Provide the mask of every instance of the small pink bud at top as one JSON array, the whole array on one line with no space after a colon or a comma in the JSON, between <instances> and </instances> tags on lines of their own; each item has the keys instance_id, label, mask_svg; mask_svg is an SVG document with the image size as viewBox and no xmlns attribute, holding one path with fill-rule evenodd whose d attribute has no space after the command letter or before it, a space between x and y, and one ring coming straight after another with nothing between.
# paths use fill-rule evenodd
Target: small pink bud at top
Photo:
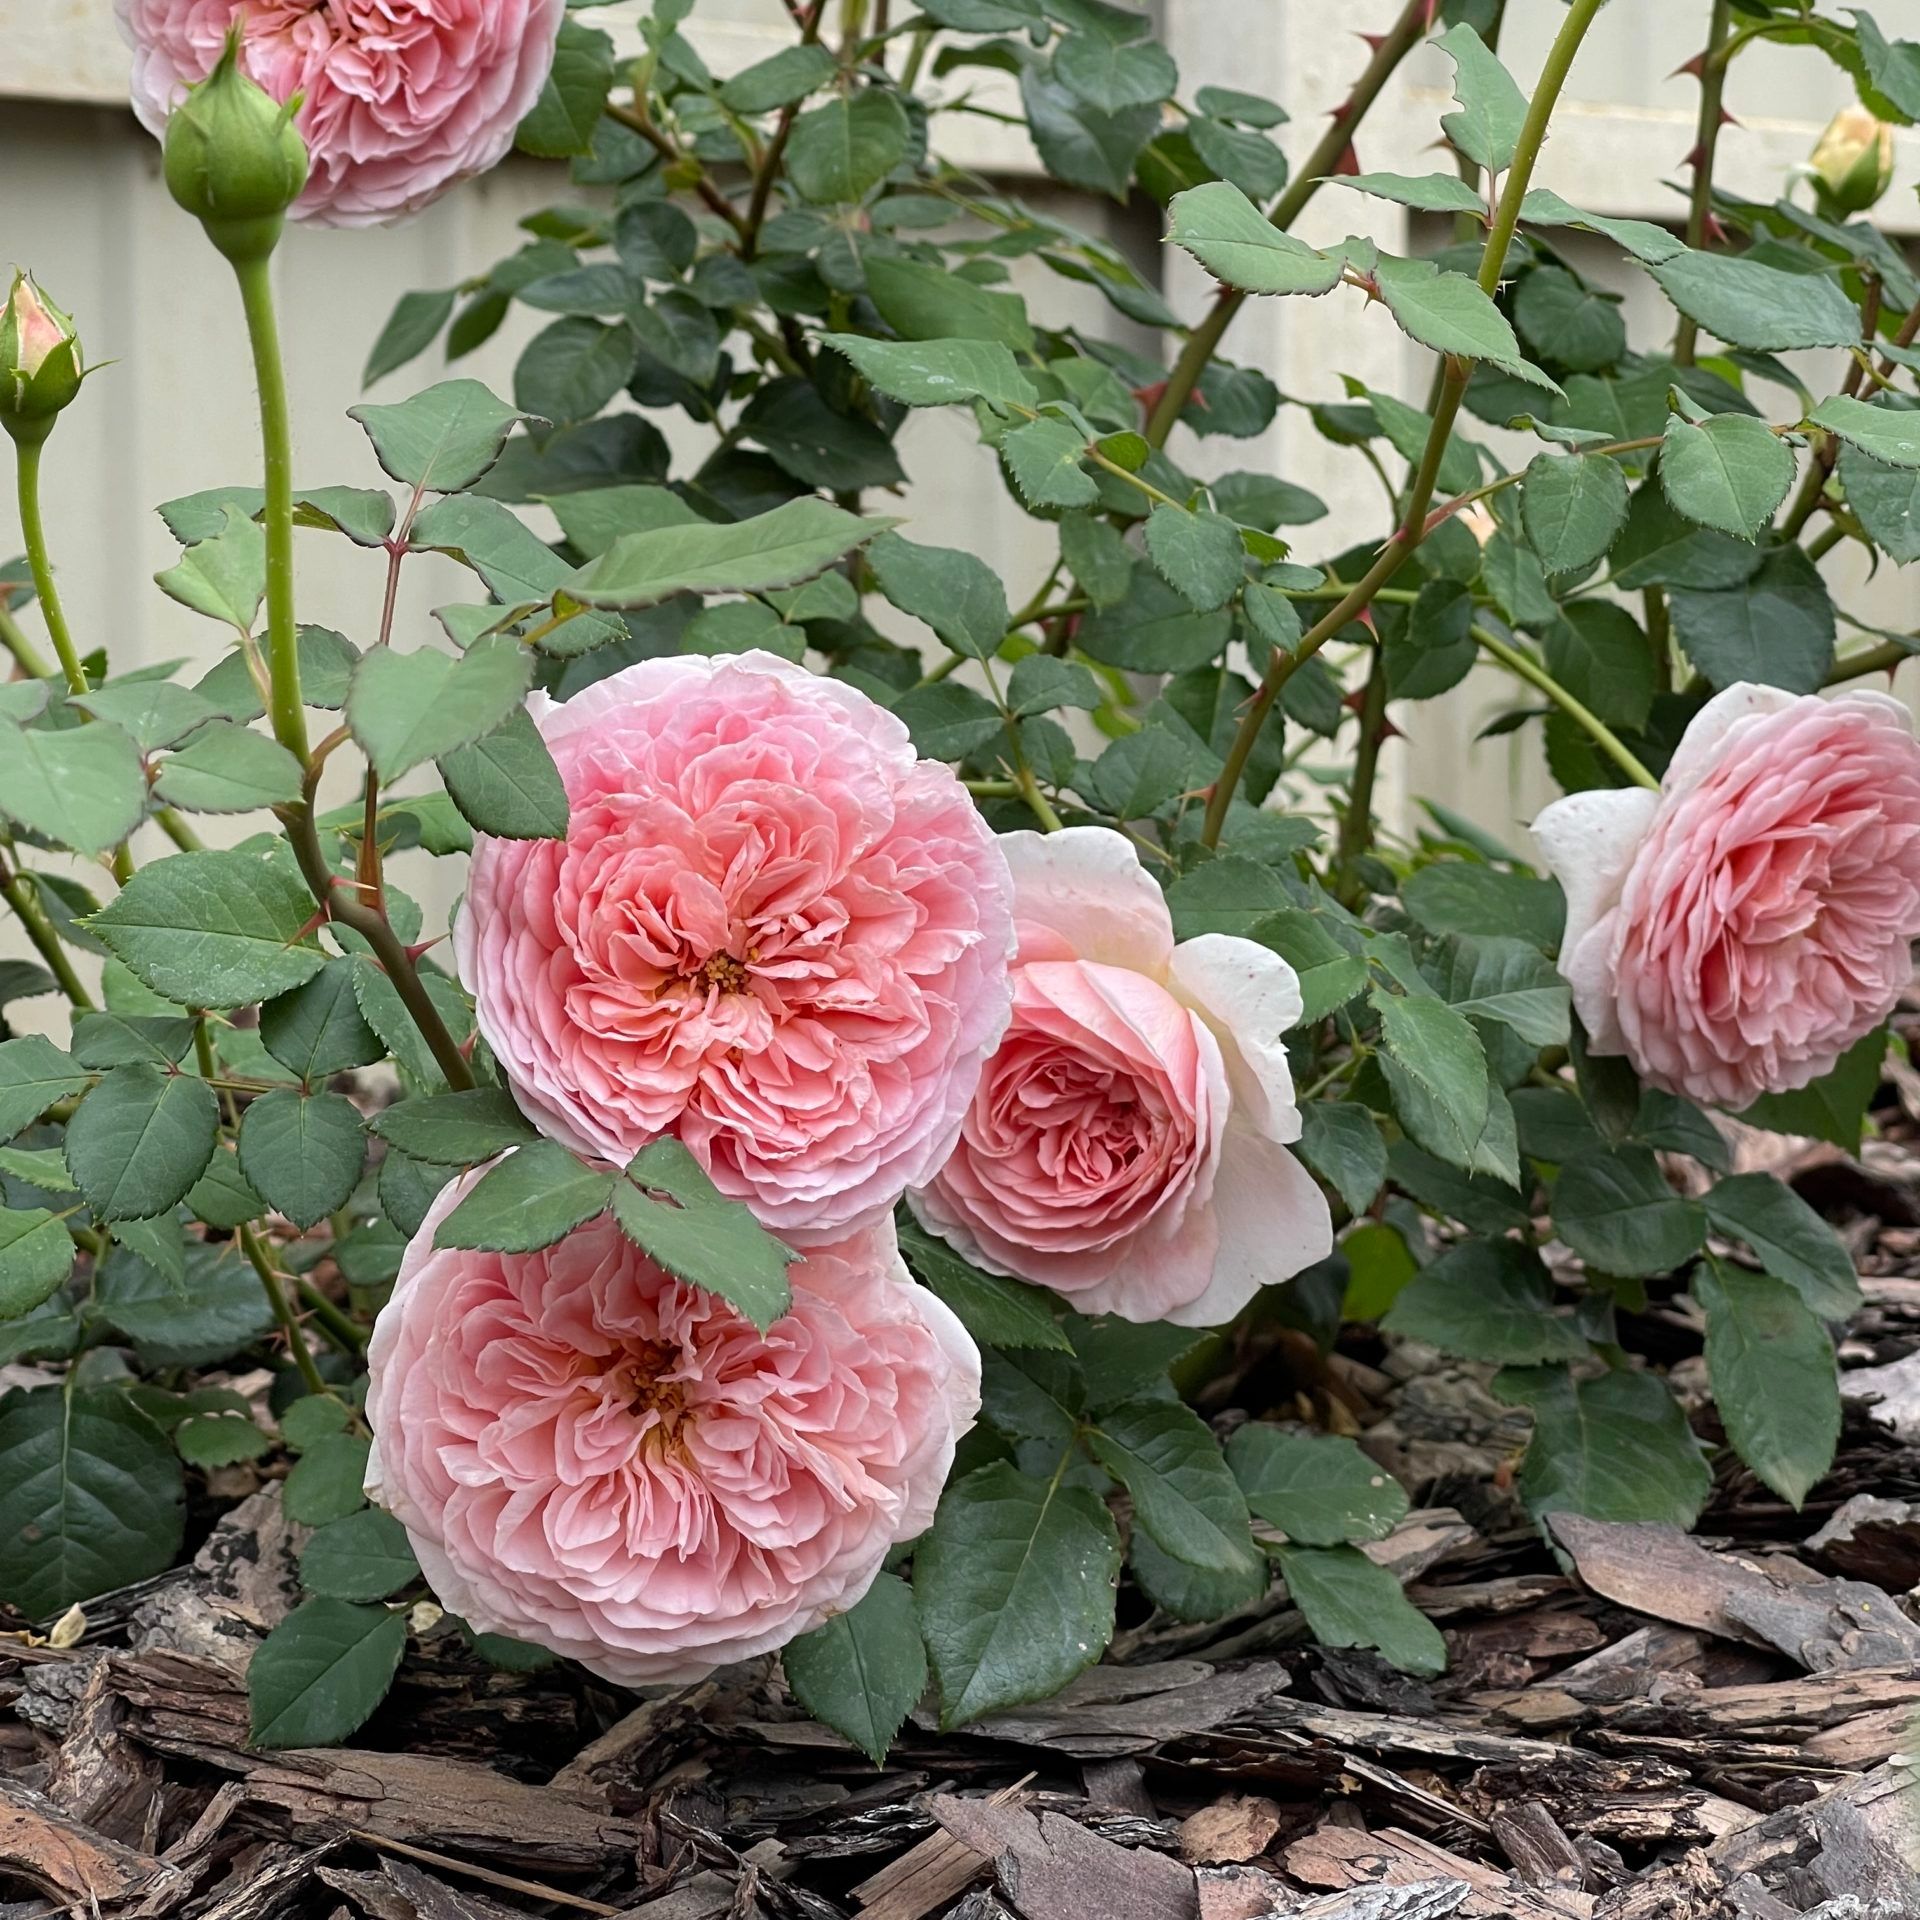
<instances>
[{"instance_id":1,"label":"small pink bud at top","mask_svg":"<svg viewBox=\"0 0 1920 1920\"><path fill-rule=\"evenodd\" d=\"M30 377L37 373L48 357L70 335L50 310L32 281L23 274L16 280L9 304L18 333L18 371Z\"/></svg>"},{"instance_id":2,"label":"small pink bud at top","mask_svg":"<svg viewBox=\"0 0 1920 1920\"><path fill-rule=\"evenodd\" d=\"M1893 168L1892 130L1864 107L1855 104L1837 113L1814 147L1807 163L1823 210L1849 216L1867 210L1882 196L1891 180Z\"/></svg>"},{"instance_id":3,"label":"small pink bud at top","mask_svg":"<svg viewBox=\"0 0 1920 1920\"><path fill-rule=\"evenodd\" d=\"M79 345L70 319L48 300L29 275L17 273L4 306L0 306L0 422L17 438L43 440L55 416L77 396L83 376Z\"/></svg>"}]
</instances>

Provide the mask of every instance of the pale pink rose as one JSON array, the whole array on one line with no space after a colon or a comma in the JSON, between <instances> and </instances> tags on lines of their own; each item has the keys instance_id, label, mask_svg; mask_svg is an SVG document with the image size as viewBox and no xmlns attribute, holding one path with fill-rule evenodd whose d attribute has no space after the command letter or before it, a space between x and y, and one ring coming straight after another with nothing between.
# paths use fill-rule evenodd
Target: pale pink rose
<instances>
[{"instance_id":1,"label":"pale pink rose","mask_svg":"<svg viewBox=\"0 0 1920 1920\"><path fill-rule=\"evenodd\" d=\"M434 1229L480 1175L476 1169L443 1191L404 1256L397 1285L371 1336L368 1413L375 1437L367 1490L404 1525L435 1596L475 1628L547 1647L622 1685L684 1681L777 1647L859 1601L893 1545L924 1531L979 1399L980 1355L950 1310L906 1275L889 1222L791 1267L792 1308L764 1334L722 1300L666 1275L604 1215L538 1254L434 1250Z\"/></svg>"},{"instance_id":2,"label":"pale pink rose","mask_svg":"<svg viewBox=\"0 0 1920 1920\"><path fill-rule=\"evenodd\" d=\"M535 693L530 708L568 787L572 817L566 842L478 839L454 943L461 977L476 999L478 1023L523 1109L539 1128L577 1152L623 1164L654 1137L677 1133L723 1190L792 1244L824 1243L884 1217L907 1186L927 1179L948 1153L981 1070L1007 1022L1012 884L994 838L950 769L917 759L904 726L860 691L757 651L723 658L677 657L632 665L557 705Z\"/></svg>"},{"instance_id":3,"label":"pale pink rose","mask_svg":"<svg viewBox=\"0 0 1920 1920\"><path fill-rule=\"evenodd\" d=\"M979 1266L1053 1287L1081 1311L1203 1327L1229 1321L1262 1285L1284 1280L1331 1252L1331 1222L1325 1197L1286 1145L1301 1133L1283 1037L1302 1012L1295 972L1273 951L1245 939L1211 933L1176 945L1165 899L1123 834L1082 826L1051 834L1011 833L1000 840L1014 874L1017 947L1012 1022L973 1099L952 1158L910 1201L921 1223Z\"/></svg>"},{"instance_id":4,"label":"pale pink rose","mask_svg":"<svg viewBox=\"0 0 1920 1920\"><path fill-rule=\"evenodd\" d=\"M1849 1046L1886 1018L1913 977L1911 942L1920 935L1920 752L1906 708L1890 697L1858 690L1830 700L1744 683L1721 692L1692 720L1657 793L1640 788L1578 792L1552 804L1533 822L1535 838L1566 893L1568 909L1559 962L1595 1054L1626 1055L1645 1081L1671 1092L1734 1110L1822 1077Z\"/></svg>"},{"instance_id":5,"label":"pale pink rose","mask_svg":"<svg viewBox=\"0 0 1920 1920\"><path fill-rule=\"evenodd\" d=\"M277 101L304 94L296 123L311 152L311 174L292 217L322 225L359 227L418 211L452 184L495 166L508 153L517 125L537 101L551 66L566 0L115 0L122 32L133 48L132 104L143 125L159 136L172 109L212 69L236 19L243 29L241 68Z\"/></svg>"}]
</instances>

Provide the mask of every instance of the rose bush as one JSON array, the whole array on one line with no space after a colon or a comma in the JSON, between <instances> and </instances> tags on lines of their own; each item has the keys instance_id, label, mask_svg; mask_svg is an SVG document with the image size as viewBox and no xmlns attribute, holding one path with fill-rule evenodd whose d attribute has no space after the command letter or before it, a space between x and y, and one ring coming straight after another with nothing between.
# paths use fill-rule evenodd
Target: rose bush
<instances>
[{"instance_id":1,"label":"rose bush","mask_svg":"<svg viewBox=\"0 0 1920 1920\"><path fill-rule=\"evenodd\" d=\"M1751 1474L1797 1507L1829 1470L1840 1427L1833 1338L1861 1297L1841 1240L1726 1119L1861 1146L1920 933L1920 752L1896 703L1854 691L1910 652L1823 562L1918 562L1914 269L1859 213L1885 186L1885 139L1845 126L1816 158L1817 206L1717 193L1712 169L1742 51L1778 39L1834 60L1879 122L1920 113L1920 46L1798 9L1714 8L1682 231L1585 211L1535 177L1550 120L1600 3L1536 4L1555 41L1531 100L1501 65L1481 0L1404 0L1314 140L1246 91L1183 82L1144 14L1078 0L795 12L794 44L717 75L686 0L648 13L466 0L125 2L142 113L165 133L165 180L234 269L255 365L227 387L262 422L261 470L160 507L181 552L157 585L227 647L201 678L115 661L67 620L55 556L91 550L40 505L63 414L102 391L65 314L23 277L0 315L0 423L14 439L25 556L0 568L0 900L35 957L0 964L0 1001L30 1003L0 1058L0 1355L39 1367L0 1397L0 1597L28 1624L173 1564L186 1532L254 1475L280 1482L308 1593L248 1669L259 1745L338 1741L373 1716L412 1637L511 1664L553 1648L626 1682L777 1650L798 1703L878 1758L928 1687L949 1726L1051 1694L1133 1627L1204 1650L1292 1629L1432 1674L1448 1648L1369 1546L1420 1496L1374 1460L1375 1386L1436 1349L1526 1426L1525 1449L1474 1508L1502 1530L1555 1513L1689 1526ZM506 258L401 297L370 351L369 382L512 335L491 385L458 369L353 407L366 459L298 490L271 270L286 216L351 223L411 210L506 147L567 167ZM1461 724L1445 697L1479 666L1566 797L1524 828L1381 798L1402 736ZM1247 299L1302 297L1301 328L1393 328L1436 360L1405 395L1328 378L1284 399L1262 368L1222 357ZM1002 480L1039 560L1012 585L903 484L929 408L965 486ZM1360 170L1370 109L1429 38L1454 72L1448 164L1422 177ZM939 158L983 64L1062 190L1031 203ZM1218 284L1187 322L1133 255L1073 223L1076 192L1147 209ZM1455 220L1431 255L1293 231L1348 193ZM366 615L349 633L302 624L298 542L366 555ZM1360 525L1310 492L1309 433L1389 486L1392 515ZM1677 319L1630 341L1613 284L1643 272ZM418 622L402 589L433 554L470 584Z\"/></svg>"}]
</instances>

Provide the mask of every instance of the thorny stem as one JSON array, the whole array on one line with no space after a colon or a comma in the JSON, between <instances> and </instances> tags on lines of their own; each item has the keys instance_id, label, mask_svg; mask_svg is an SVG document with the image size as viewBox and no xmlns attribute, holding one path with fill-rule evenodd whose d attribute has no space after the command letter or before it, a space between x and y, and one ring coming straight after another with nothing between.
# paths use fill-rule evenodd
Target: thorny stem
<instances>
[{"instance_id":1,"label":"thorny stem","mask_svg":"<svg viewBox=\"0 0 1920 1920\"><path fill-rule=\"evenodd\" d=\"M65 618L50 563L40 505L39 478L43 442L23 440L17 444L18 503L28 562L46 626L71 694L84 695L90 686Z\"/></svg>"},{"instance_id":2,"label":"thorny stem","mask_svg":"<svg viewBox=\"0 0 1920 1920\"><path fill-rule=\"evenodd\" d=\"M754 258L776 178L802 102L794 100L781 110L773 132L755 173L744 223L740 232L740 252L742 259L750 261ZM827 0L814 0L802 20L800 46L817 43Z\"/></svg>"},{"instance_id":3,"label":"thorny stem","mask_svg":"<svg viewBox=\"0 0 1920 1920\"><path fill-rule=\"evenodd\" d=\"M1722 98L1726 71L1734 48L1728 38L1730 0L1713 0L1707 45L1699 59L1700 100L1695 147L1691 155L1693 175L1685 237L1688 246L1698 252L1707 244L1711 215L1712 175L1718 136L1722 121ZM1674 358L1677 365L1686 366L1694 363L1698 329L1694 321L1682 314L1675 339Z\"/></svg>"},{"instance_id":4,"label":"thorny stem","mask_svg":"<svg viewBox=\"0 0 1920 1920\"><path fill-rule=\"evenodd\" d=\"M1358 863L1370 849L1373 835L1373 796L1379 752L1387 736L1386 704L1388 680L1384 650L1375 651L1362 698L1359 740L1345 815L1341 822L1336 856L1340 895L1350 907L1366 892L1357 882Z\"/></svg>"},{"instance_id":5,"label":"thorny stem","mask_svg":"<svg viewBox=\"0 0 1920 1920\"><path fill-rule=\"evenodd\" d=\"M272 1264L254 1228L249 1224L240 1227L236 1232L243 1252L257 1274L276 1321L288 1343L294 1363L310 1394L325 1395L330 1391L322 1377L285 1293L284 1278Z\"/></svg>"},{"instance_id":6,"label":"thorny stem","mask_svg":"<svg viewBox=\"0 0 1920 1920\"><path fill-rule=\"evenodd\" d=\"M52 924L39 903L30 877L12 869L4 859L0 859L0 891L19 919L32 945L43 959L75 1009L93 1010L94 1006Z\"/></svg>"},{"instance_id":7,"label":"thorny stem","mask_svg":"<svg viewBox=\"0 0 1920 1920\"><path fill-rule=\"evenodd\" d=\"M1402 60L1425 35L1431 11L1431 0L1408 0L1394 24L1380 40L1346 102L1335 112L1331 125L1305 160L1268 216L1274 228L1288 230L1328 176L1336 170L1352 141L1356 128ZM1190 333L1144 428L1145 436L1155 448L1164 446L1179 416L1247 295L1223 287L1210 312Z\"/></svg>"},{"instance_id":8,"label":"thorny stem","mask_svg":"<svg viewBox=\"0 0 1920 1920\"><path fill-rule=\"evenodd\" d=\"M1857 654L1835 661L1824 677L1822 685L1831 686L1879 672L1891 673L1920 650L1920 636L1910 642L1888 641Z\"/></svg>"},{"instance_id":9,"label":"thorny stem","mask_svg":"<svg viewBox=\"0 0 1920 1920\"><path fill-rule=\"evenodd\" d=\"M1429 528L1428 513L1440 464L1470 373L1470 362L1450 358L1425 448L1409 492L1406 513L1367 574L1308 631L1290 654L1275 650L1259 688L1248 703L1208 802L1201 835L1203 845L1215 847L1261 728L1285 681L1330 639L1361 614L1423 540ZM1494 293L1551 115L1580 44L1605 0L1572 0L1549 51L1527 113L1485 245L1478 280L1483 292Z\"/></svg>"},{"instance_id":10,"label":"thorny stem","mask_svg":"<svg viewBox=\"0 0 1920 1920\"><path fill-rule=\"evenodd\" d=\"M1527 654L1505 642L1487 628L1476 624L1471 630L1476 641L1509 670L1547 696L1585 730L1595 742L1639 787L1657 790L1660 782L1598 717Z\"/></svg>"},{"instance_id":11,"label":"thorny stem","mask_svg":"<svg viewBox=\"0 0 1920 1920\"><path fill-rule=\"evenodd\" d=\"M692 159L651 120L639 104L629 108L609 100L604 109L606 114L642 137L671 164ZM694 190L709 209L722 218L744 239L746 230L743 218L702 169L693 180Z\"/></svg>"}]
</instances>

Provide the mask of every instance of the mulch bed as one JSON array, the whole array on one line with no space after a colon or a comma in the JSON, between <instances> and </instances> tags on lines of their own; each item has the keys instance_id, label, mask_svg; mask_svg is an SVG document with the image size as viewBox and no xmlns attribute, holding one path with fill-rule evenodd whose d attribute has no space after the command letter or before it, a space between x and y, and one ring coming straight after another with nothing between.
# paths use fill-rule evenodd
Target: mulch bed
<instances>
[{"instance_id":1,"label":"mulch bed","mask_svg":"<svg viewBox=\"0 0 1920 1920\"><path fill-rule=\"evenodd\" d=\"M1695 1535L1559 1516L1550 1547L1525 1520L1508 1488L1517 1430L1476 1371L1412 1346L1318 1353L1283 1339L1238 1374L1239 1404L1353 1431L1426 1502L1375 1553L1447 1633L1450 1670L1423 1684L1365 1653L1312 1647L1280 1586L1250 1613L1204 1628L1126 1613L1109 1660L1056 1699L950 1734L910 1720L882 1773L798 1712L770 1661L642 1700L569 1669L497 1673L428 1607L396 1689L352 1749L249 1752L244 1667L257 1640L296 1603L299 1530L283 1520L277 1486L238 1469L193 1565L91 1605L77 1646L24 1632L0 1641L0 1920L65 1912L189 1920L496 1920L503 1914L678 1920L923 1920L1441 1920L1906 1920L1920 1909L1920 1331L1920 1162L1913 1124L1894 1114L1863 1154L1754 1138L1849 1235L1868 1298L1842 1346L1850 1408L1837 1468L1798 1515L1730 1464ZM1699 1331L1675 1302L1651 1307L1636 1342L1656 1354L1668 1336L1684 1393Z\"/></svg>"}]
</instances>

